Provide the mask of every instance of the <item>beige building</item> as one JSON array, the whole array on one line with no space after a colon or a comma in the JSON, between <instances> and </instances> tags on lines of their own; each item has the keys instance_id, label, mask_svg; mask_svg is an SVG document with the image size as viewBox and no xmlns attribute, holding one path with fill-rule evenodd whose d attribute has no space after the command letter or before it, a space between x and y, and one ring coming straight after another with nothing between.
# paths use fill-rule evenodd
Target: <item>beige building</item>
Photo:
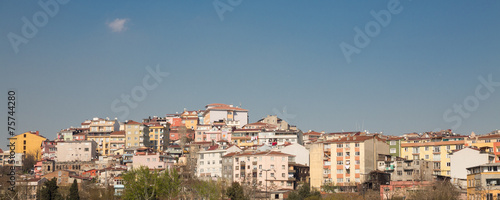
<instances>
[{"instance_id":1,"label":"beige building","mask_svg":"<svg viewBox=\"0 0 500 200\"><path fill-rule=\"evenodd\" d=\"M83 161L90 161L94 158L96 158L96 146L97 146L96 142L92 141L68 141L66 142L60 142L56 144L56 158L55 158L57 162L62 162Z\"/></svg>"},{"instance_id":2,"label":"beige building","mask_svg":"<svg viewBox=\"0 0 500 200\"><path fill-rule=\"evenodd\" d=\"M289 190L293 190L295 181L295 171L288 165L295 162L295 156L293 155L283 153L274 151L266 151L264 152L244 152L232 154L228 154L226 157L231 156L233 165L232 169L233 173L233 180L242 184L255 184L259 190L263 191L267 189L268 191Z\"/></svg>"},{"instance_id":3,"label":"beige building","mask_svg":"<svg viewBox=\"0 0 500 200\"><path fill-rule=\"evenodd\" d=\"M356 186L363 182L366 174L377 169L377 158L381 155L389 155L389 145L377 135L365 135L363 136L348 136L322 142L313 143L310 147L310 183L312 188L319 189L325 184L333 184L341 186Z\"/></svg>"},{"instance_id":4,"label":"beige building","mask_svg":"<svg viewBox=\"0 0 500 200\"><path fill-rule=\"evenodd\" d=\"M126 122L125 122L124 126L126 141L126 145L125 143L126 148L135 147L140 147L144 146L145 134L145 129L144 131L145 126L141 123L134 121L130 120Z\"/></svg>"}]
</instances>

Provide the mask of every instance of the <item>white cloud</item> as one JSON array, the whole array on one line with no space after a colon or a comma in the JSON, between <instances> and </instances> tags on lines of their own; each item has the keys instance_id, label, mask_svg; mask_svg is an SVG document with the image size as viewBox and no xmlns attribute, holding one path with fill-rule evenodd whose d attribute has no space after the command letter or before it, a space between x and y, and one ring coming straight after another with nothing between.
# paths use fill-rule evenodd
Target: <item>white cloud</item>
<instances>
[{"instance_id":1,"label":"white cloud","mask_svg":"<svg viewBox=\"0 0 500 200\"><path fill-rule=\"evenodd\" d=\"M116 18L114 21L110 22L107 23L108 27L114 32L121 32L126 30L127 29L126 24L129 20L130 19L124 19Z\"/></svg>"}]
</instances>

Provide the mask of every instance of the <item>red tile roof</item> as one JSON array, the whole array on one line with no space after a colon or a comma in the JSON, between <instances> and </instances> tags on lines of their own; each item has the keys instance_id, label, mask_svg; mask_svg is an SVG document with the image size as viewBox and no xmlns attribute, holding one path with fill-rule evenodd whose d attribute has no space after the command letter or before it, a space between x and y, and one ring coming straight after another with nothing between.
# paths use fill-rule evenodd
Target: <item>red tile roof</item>
<instances>
[{"instance_id":1,"label":"red tile roof","mask_svg":"<svg viewBox=\"0 0 500 200\"><path fill-rule=\"evenodd\" d=\"M143 124L132 120L130 120L124 124L131 125L139 125Z\"/></svg>"},{"instance_id":2,"label":"red tile roof","mask_svg":"<svg viewBox=\"0 0 500 200\"><path fill-rule=\"evenodd\" d=\"M111 135L116 135L120 136L121 135L125 135L125 131L114 131L116 132L112 132Z\"/></svg>"}]
</instances>

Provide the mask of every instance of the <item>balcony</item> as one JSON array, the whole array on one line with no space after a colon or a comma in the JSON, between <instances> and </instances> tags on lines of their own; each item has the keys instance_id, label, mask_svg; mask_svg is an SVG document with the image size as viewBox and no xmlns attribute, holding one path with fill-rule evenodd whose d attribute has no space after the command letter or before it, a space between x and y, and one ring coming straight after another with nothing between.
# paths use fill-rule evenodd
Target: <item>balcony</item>
<instances>
[{"instance_id":1,"label":"balcony","mask_svg":"<svg viewBox=\"0 0 500 200\"><path fill-rule=\"evenodd\" d=\"M323 178L328 178L328 175L330 174L323 174Z\"/></svg>"},{"instance_id":2,"label":"balcony","mask_svg":"<svg viewBox=\"0 0 500 200\"><path fill-rule=\"evenodd\" d=\"M296 173L296 170L292 169L290 169L289 168L288 173Z\"/></svg>"}]
</instances>

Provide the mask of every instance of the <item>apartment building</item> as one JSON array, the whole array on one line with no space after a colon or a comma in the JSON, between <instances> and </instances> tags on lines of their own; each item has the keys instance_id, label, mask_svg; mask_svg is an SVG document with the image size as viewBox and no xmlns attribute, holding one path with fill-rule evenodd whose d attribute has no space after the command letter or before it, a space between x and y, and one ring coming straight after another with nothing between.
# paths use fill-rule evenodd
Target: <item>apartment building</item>
<instances>
[{"instance_id":1,"label":"apartment building","mask_svg":"<svg viewBox=\"0 0 500 200\"><path fill-rule=\"evenodd\" d=\"M148 135L145 134L145 126L141 123L131 120L129 120L124 123L124 130L126 135L125 138L126 138L125 143L126 148L135 147L139 147L144 146L144 141L149 139Z\"/></svg>"},{"instance_id":2,"label":"apartment building","mask_svg":"<svg viewBox=\"0 0 500 200\"><path fill-rule=\"evenodd\" d=\"M229 124L233 124L232 121L237 121L239 126L236 128L240 128L248 123L248 110L231 105L215 103L206 105L206 110L202 112L200 117L203 119L203 122L200 122L200 124L211 124L214 122L222 120L226 121Z\"/></svg>"},{"instance_id":3,"label":"apartment building","mask_svg":"<svg viewBox=\"0 0 500 200\"><path fill-rule=\"evenodd\" d=\"M96 132L103 133L108 132L108 133L121 130L120 129L120 125L117 119L115 117L115 120L111 120L108 118L105 119L96 117L88 122L86 120L83 124L82 122L82 128L84 128L84 124L87 125L87 122L88 124L89 132Z\"/></svg>"},{"instance_id":4,"label":"apartment building","mask_svg":"<svg viewBox=\"0 0 500 200\"><path fill-rule=\"evenodd\" d=\"M400 157L401 157L401 151L400 153L401 147L401 142L404 138L403 137L393 136L387 136L386 140L389 145L389 149L390 153L391 156Z\"/></svg>"},{"instance_id":5,"label":"apartment building","mask_svg":"<svg viewBox=\"0 0 500 200\"><path fill-rule=\"evenodd\" d=\"M149 141L147 146L153 149L158 151L162 151L166 150L169 143L169 135L170 129L169 124L164 125L156 124L152 124L148 126L147 127L147 128L149 132L145 133L149 135Z\"/></svg>"},{"instance_id":6,"label":"apartment building","mask_svg":"<svg viewBox=\"0 0 500 200\"><path fill-rule=\"evenodd\" d=\"M125 131L115 131L111 133L110 134L110 154L115 154L115 151L118 151L125 148L126 140L126 136Z\"/></svg>"},{"instance_id":7,"label":"apartment building","mask_svg":"<svg viewBox=\"0 0 500 200\"><path fill-rule=\"evenodd\" d=\"M56 156L56 152L57 150L56 146L57 142L55 141L46 140L42 142L41 150L42 158L40 159L45 160L55 160Z\"/></svg>"},{"instance_id":8,"label":"apartment building","mask_svg":"<svg viewBox=\"0 0 500 200\"><path fill-rule=\"evenodd\" d=\"M466 136L448 136L446 137L430 137L410 138L406 140L401 140L401 157L402 157L408 160L420 160L420 159L432 161L434 162L434 175L451 176L451 160L450 160L452 151L457 150L464 148Z\"/></svg>"},{"instance_id":9,"label":"apartment building","mask_svg":"<svg viewBox=\"0 0 500 200\"><path fill-rule=\"evenodd\" d=\"M465 147L465 148L453 151L450 159L451 165L450 169L451 173L450 175L452 183L461 187L466 186L467 174L467 168L480 165L489 163L493 163L495 159L493 153L482 151L476 148L472 147Z\"/></svg>"},{"instance_id":10,"label":"apartment building","mask_svg":"<svg viewBox=\"0 0 500 200\"><path fill-rule=\"evenodd\" d=\"M56 159L55 157L56 162L61 162L84 161L90 161L98 156L96 152L97 147L97 143L94 141L68 141L66 142L58 142L56 145Z\"/></svg>"},{"instance_id":11,"label":"apartment building","mask_svg":"<svg viewBox=\"0 0 500 200\"><path fill-rule=\"evenodd\" d=\"M10 144L14 144L15 149L14 150L15 153L23 153L21 154L26 155L30 154L35 156L36 160L42 159L41 158L41 149L40 149L42 142L48 139L40 135L38 131L30 131L20 134L19 134L13 137L8 138L10 143Z\"/></svg>"},{"instance_id":12,"label":"apartment building","mask_svg":"<svg viewBox=\"0 0 500 200\"><path fill-rule=\"evenodd\" d=\"M164 155L163 153L159 152L145 151L147 152L137 152L133 155L132 160L132 168L138 168L142 166L148 167L150 169L167 169L174 163L169 163L169 161L168 156Z\"/></svg>"},{"instance_id":13,"label":"apartment building","mask_svg":"<svg viewBox=\"0 0 500 200\"><path fill-rule=\"evenodd\" d=\"M467 200L487 200L500 199L500 163L488 163L490 164L485 164L467 168Z\"/></svg>"},{"instance_id":14,"label":"apartment building","mask_svg":"<svg viewBox=\"0 0 500 200\"><path fill-rule=\"evenodd\" d=\"M231 140L235 144L240 147L245 147L257 145L259 144L259 134L261 131L261 129L236 129L232 131Z\"/></svg>"},{"instance_id":15,"label":"apartment building","mask_svg":"<svg viewBox=\"0 0 500 200\"><path fill-rule=\"evenodd\" d=\"M365 179L364 175L372 171L377 169L377 159L379 155L389 155L389 146L386 141L380 138L376 133L375 135L353 136L347 136L336 139L311 144L310 149L310 179L311 187L319 190L322 184L333 184L341 186L349 186L354 187L362 183Z\"/></svg>"},{"instance_id":16,"label":"apartment building","mask_svg":"<svg viewBox=\"0 0 500 200\"><path fill-rule=\"evenodd\" d=\"M190 111L184 110L184 111L180 116L182 121L181 122L186 128L192 130L196 130L199 123L199 115L198 117L199 111ZM200 114L201 116L201 113Z\"/></svg>"},{"instance_id":17,"label":"apartment building","mask_svg":"<svg viewBox=\"0 0 500 200\"><path fill-rule=\"evenodd\" d=\"M434 166L432 161L422 160L407 160L399 157L395 157L388 155L385 156L381 155L378 161L378 170L383 171L391 175L391 181L411 181L415 182L428 181L433 181L433 176Z\"/></svg>"},{"instance_id":18,"label":"apartment building","mask_svg":"<svg viewBox=\"0 0 500 200\"><path fill-rule=\"evenodd\" d=\"M216 146L211 148L207 150L199 151L198 153L197 166L195 175L198 177L208 179L214 178L214 179L218 178L223 177L222 174L223 155L227 153L225 149L217 149Z\"/></svg>"},{"instance_id":19,"label":"apartment building","mask_svg":"<svg viewBox=\"0 0 500 200\"><path fill-rule=\"evenodd\" d=\"M233 163L233 180L242 184L254 184L262 191L264 191L266 187L270 190L293 190L296 180L294 175L296 171L289 167L289 163L295 163L295 156L275 151L257 152L251 151L249 152L242 152L232 155Z\"/></svg>"},{"instance_id":20,"label":"apartment building","mask_svg":"<svg viewBox=\"0 0 500 200\"><path fill-rule=\"evenodd\" d=\"M86 132L87 130L88 129L80 128L73 128L74 127L70 128L64 129L57 133L57 137L56 141L72 141L76 139L75 136L75 135Z\"/></svg>"}]
</instances>

